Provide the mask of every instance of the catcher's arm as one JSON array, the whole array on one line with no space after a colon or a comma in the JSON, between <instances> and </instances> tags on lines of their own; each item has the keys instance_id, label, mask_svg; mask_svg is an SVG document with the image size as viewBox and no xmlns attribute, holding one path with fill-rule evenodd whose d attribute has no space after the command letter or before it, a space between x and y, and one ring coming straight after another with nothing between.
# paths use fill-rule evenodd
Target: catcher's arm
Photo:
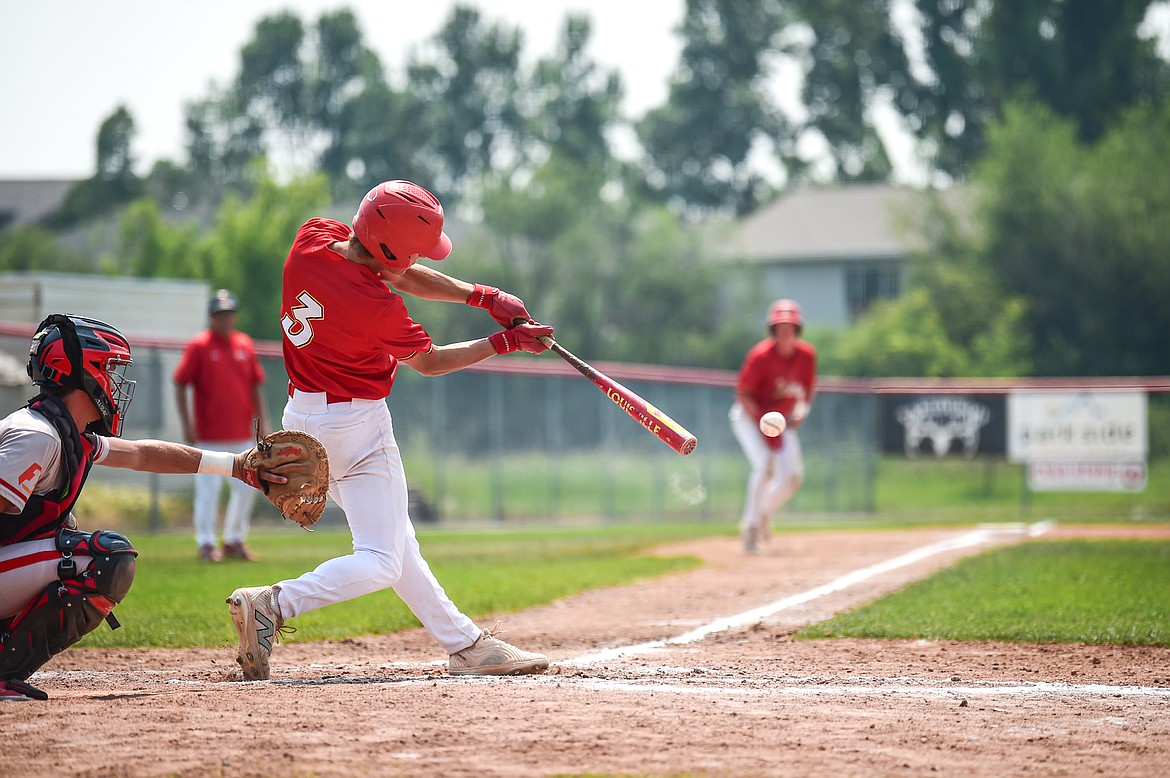
<instances>
[{"instance_id":1,"label":"catcher's arm","mask_svg":"<svg viewBox=\"0 0 1170 778\"><path fill-rule=\"evenodd\" d=\"M163 474L182 474L213 473L235 477L261 489L260 481L279 484L287 483L287 478L276 469L248 474L236 470L236 461L241 456L228 453L206 451L182 444L157 440L128 440L120 438L107 438L109 452L99 464L110 467Z\"/></svg>"}]
</instances>

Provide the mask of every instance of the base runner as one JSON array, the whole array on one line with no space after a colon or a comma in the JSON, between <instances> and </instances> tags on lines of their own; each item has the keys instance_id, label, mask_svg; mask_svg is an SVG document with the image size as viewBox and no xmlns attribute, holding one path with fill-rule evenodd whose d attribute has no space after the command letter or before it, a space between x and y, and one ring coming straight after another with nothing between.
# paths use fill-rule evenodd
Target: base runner
<instances>
[{"instance_id":1,"label":"base runner","mask_svg":"<svg viewBox=\"0 0 1170 778\"><path fill-rule=\"evenodd\" d=\"M470 284L416 263L421 257L442 261L452 251L440 202L425 188L406 181L387 181L376 186L363 198L351 225L323 218L310 219L297 233L283 270L281 319L285 365L290 381L283 427L308 432L323 443L330 459L330 496L344 512L353 538L353 554L328 560L302 576L270 585L236 589L228 599L230 615L240 637L238 658L245 680L267 680L272 647L286 621L309 611L392 587L448 655L451 674L510 674L543 672L549 667L547 657L515 648L477 625L450 601L422 556L408 511L407 482L387 403L400 362L428 377L456 371L498 354L547 350L537 338L553 334L553 327L533 323L521 299L495 288ZM439 346L410 315L400 294L484 308L504 328L518 318L526 322L477 340Z\"/></svg>"},{"instance_id":2,"label":"base runner","mask_svg":"<svg viewBox=\"0 0 1170 778\"><path fill-rule=\"evenodd\" d=\"M804 322L800 305L793 300L781 299L771 305L767 319L770 335L750 349L739 371L735 401L729 415L732 430L749 462L751 470L746 488L745 503L740 525L745 553L757 553L760 543L771 536L771 515L789 501L803 482L804 466L800 442L796 431L807 415L812 404L816 378L816 349L801 337ZM766 437L759 428L760 418L769 411L779 411L787 421L787 428L778 437Z\"/></svg>"},{"instance_id":3,"label":"base runner","mask_svg":"<svg viewBox=\"0 0 1170 778\"><path fill-rule=\"evenodd\" d=\"M27 371L42 393L0 422L0 701L46 700L48 694L27 682L31 674L106 620L113 629L119 626L111 610L126 597L135 575L137 551L123 534L110 531L79 531L71 512L94 464L158 473L216 472L245 480L238 457L156 440L127 441L118 438L136 384L124 377L132 361L129 343L118 330L102 321L57 313L40 323L32 341ZM264 473L263 480L285 482L285 477Z\"/></svg>"}]
</instances>

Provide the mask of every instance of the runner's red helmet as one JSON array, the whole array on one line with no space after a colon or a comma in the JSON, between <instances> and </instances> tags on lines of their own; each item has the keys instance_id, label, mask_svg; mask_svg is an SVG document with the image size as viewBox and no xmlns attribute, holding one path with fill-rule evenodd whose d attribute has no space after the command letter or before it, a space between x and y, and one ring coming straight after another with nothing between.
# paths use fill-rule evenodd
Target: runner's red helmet
<instances>
[{"instance_id":1,"label":"runner's red helmet","mask_svg":"<svg viewBox=\"0 0 1170 778\"><path fill-rule=\"evenodd\" d=\"M133 398L135 382L125 378L126 369L133 363L129 343L115 327L97 320L74 315L54 314L42 321L31 342L27 372L37 386L79 389L89 395L100 415L100 419L91 423L86 430L105 436L116 437L121 434L123 418Z\"/></svg>"},{"instance_id":2,"label":"runner's red helmet","mask_svg":"<svg viewBox=\"0 0 1170 778\"><path fill-rule=\"evenodd\" d=\"M442 205L434 195L423 187L407 181L395 180L381 183L368 192L360 204L351 226L360 244L385 267L392 270L404 270L410 266L409 257L416 254L435 260L442 260L450 254L452 247L449 237L443 232L444 216Z\"/></svg>"},{"instance_id":3,"label":"runner's red helmet","mask_svg":"<svg viewBox=\"0 0 1170 778\"><path fill-rule=\"evenodd\" d=\"M789 299L780 299L773 303L769 309L767 321L769 328L782 323L787 323L795 325L798 334L802 332L804 323L801 306L796 301Z\"/></svg>"}]
</instances>

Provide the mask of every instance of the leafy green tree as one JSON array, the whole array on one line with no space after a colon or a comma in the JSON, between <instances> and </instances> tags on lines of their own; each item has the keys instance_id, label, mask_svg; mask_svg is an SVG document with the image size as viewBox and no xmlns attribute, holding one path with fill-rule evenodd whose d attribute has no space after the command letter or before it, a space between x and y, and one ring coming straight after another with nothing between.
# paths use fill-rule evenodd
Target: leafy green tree
<instances>
[{"instance_id":1,"label":"leafy green tree","mask_svg":"<svg viewBox=\"0 0 1170 778\"><path fill-rule=\"evenodd\" d=\"M529 104L524 108L532 117L536 136L555 153L587 169L596 170L601 177L613 168L614 162L605 133L617 120L623 91L620 76L616 71L602 72L594 61L588 58L585 49L591 36L592 26L588 16L580 14L567 16L555 55L537 63L529 92Z\"/></svg>"},{"instance_id":2,"label":"leafy green tree","mask_svg":"<svg viewBox=\"0 0 1170 778\"><path fill-rule=\"evenodd\" d=\"M1170 283L1170 200L1165 183L1170 172L1170 104L1130 109L1096 146L1079 142L1077 124L1042 106L1025 103L1008 105L1003 123L994 125L988 135L988 153L975 175L982 197L977 215L986 237L980 256L1002 288L1027 302L1026 325L1036 338L1033 358L1037 372L1043 375L1162 375L1170 365L1170 308L1166 293Z\"/></svg>"},{"instance_id":3,"label":"leafy green tree","mask_svg":"<svg viewBox=\"0 0 1170 778\"><path fill-rule=\"evenodd\" d=\"M141 198L125 208L120 219L120 239L115 257L120 271L139 277L152 278L196 278L205 277L209 269L201 265L194 249L199 243L198 227L192 224L168 224L162 217L158 203L150 198Z\"/></svg>"},{"instance_id":4,"label":"leafy green tree","mask_svg":"<svg viewBox=\"0 0 1170 778\"><path fill-rule=\"evenodd\" d=\"M910 69L903 44L890 26L890 0L800 0L797 4L803 23L812 29L813 39L806 55L808 69L803 88L803 100L808 113L798 132L817 132L827 141L833 159L837 181L883 180L891 176L892 166L868 112L890 82L900 83Z\"/></svg>"},{"instance_id":5,"label":"leafy green tree","mask_svg":"<svg viewBox=\"0 0 1170 778\"><path fill-rule=\"evenodd\" d=\"M137 197L142 190L141 182L133 171L132 141L136 131L133 117L124 106L120 106L100 126L96 142L97 169L94 176L77 183L69 189L60 208L48 221L50 226L60 228L76 225L107 214Z\"/></svg>"},{"instance_id":6,"label":"leafy green tree","mask_svg":"<svg viewBox=\"0 0 1170 778\"><path fill-rule=\"evenodd\" d=\"M425 179L431 183L430 189L445 200L464 191L470 182L478 182L489 172L514 166L524 148L524 120L518 104L522 35L518 28L484 21L479 11L469 5L457 5L426 53L413 56L408 65L409 91L426 110L415 118L426 141L420 152L432 169Z\"/></svg>"},{"instance_id":7,"label":"leafy green tree","mask_svg":"<svg viewBox=\"0 0 1170 778\"><path fill-rule=\"evenodd\" d=\"M210 270L209 278L214 285L234 289L240 299L239 326L257 338L279 339L281 335L279 316L282 269L296 231L306 219L319 213L329 202L329 184L323 174L282 185L277 184L268 176L258 176L258 187L253 197L245 202L230 196L222 205L211 233L199 244L200 259Z\"/></svg>"},{"instance_id":8,"label":"leafy green tree","mask_svg":"<svg viewBox=\"0 0 1170 778\"><path fill-rule=\"evenodd\" d=\"M1170 66L1156 54L1154 42L1138 37L1138 27L1155 0L1122 0L1105 4L1090 0L1022 0L987 2L983 0L918 0L916 4L922 26L925 64L932 75L920 81L907 69L891 85L897 95L896 102L918 135L934 149L936 168L952 174L966 173L984 149L987 125L1001 116L1002 105L1023 92L1072 122L1081 141L1096 141L1125 107L1164 100L1170 85Z\"/></svg>"},{"instance_id":9,"label":"leafy green tree","mask_svg":"<svg viewBox=\"0 0 1170 778\"><path fill-rule=\"evenodd\" d=\"M766 63L779 33L793 18L788 5L778 0L687 0L682 30L684 46L679 67L672 77L666 104L648 112L636 125L646 156L645 192L656 199L678 203L699 210L719 210L741 214L748 213L769 196L772 188L748 160L756 143L783 143L790 133L768 93Z\"/></svg>"},{"instance_id":10,"label":"leafy green tree","mask_svg":"<svg viewBox=\"0 0 1170 778\"><path fill-rule=\"evenodd\" d=\"M875 304L861 321L842 334L836 346L836 360L843 374L858 376L914 376L943 377L969 374L968 360L948 337L940 314L926 289L918 287L911 289L898 301L883 301Z\"/></svg>"},{"instance_id":11,"label":"leafy green tree","mask_svg":"<svg viewBox=\"0 0 1170 778\"><path fill-rule=\"evenodd\" d=\"M93 272L94 266L91 258L59 242L47 228L34 226L0 228L0 271L46 271L69 272Z\"/></svg>"},{"instance_id":12,"label":"leafy green tree","mask_svg":"<svg viewBox=\"0 0 1170 778\"><path fill-rule=\"evenodd\" d=\"M320 166L334 184L335 197L342 200L359 198L375 182L397 178L427 178L416 157L426 138L416 119L424 109L410 93L394 91L386 82L382 65L375 54L364 45L356 20L348 10L322 16L317 26L318 43L317 66L310 84L310 110L328 140L320 158Z\"/></svg>"}]
</instances>

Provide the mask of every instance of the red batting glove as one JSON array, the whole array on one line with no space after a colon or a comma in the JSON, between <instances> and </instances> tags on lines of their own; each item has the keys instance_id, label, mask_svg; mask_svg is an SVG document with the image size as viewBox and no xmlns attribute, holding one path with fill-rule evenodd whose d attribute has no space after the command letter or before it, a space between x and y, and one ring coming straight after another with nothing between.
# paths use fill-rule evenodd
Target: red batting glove
<instances>
[{"instance_id":1,"label":"red batting glove","mask_svg":"<svg viewBox=\"0 0 1170 778\"><path fill-rule=\"evenodd\" d=\"M521 299L509 293L494 287L475 284L472 292L465 302L471 306L487 310L494 320L503 327L510 328L515 320L520 319L526 322L533 320Z\"/></svg>"},{"instance_id":2,"label":"red batting glove","mask_svg":"<svg viewBox=\"0 0 1170 778\"><path fill-rule=\"evenodd\" d=\"M510 329L494 333L488 339L497 354L505 354L521 351L537 354L547 351L549 347L538 339L551 336L555 330L552 326L535 323L522 323Z\"/></svg>"}]
</instances>

